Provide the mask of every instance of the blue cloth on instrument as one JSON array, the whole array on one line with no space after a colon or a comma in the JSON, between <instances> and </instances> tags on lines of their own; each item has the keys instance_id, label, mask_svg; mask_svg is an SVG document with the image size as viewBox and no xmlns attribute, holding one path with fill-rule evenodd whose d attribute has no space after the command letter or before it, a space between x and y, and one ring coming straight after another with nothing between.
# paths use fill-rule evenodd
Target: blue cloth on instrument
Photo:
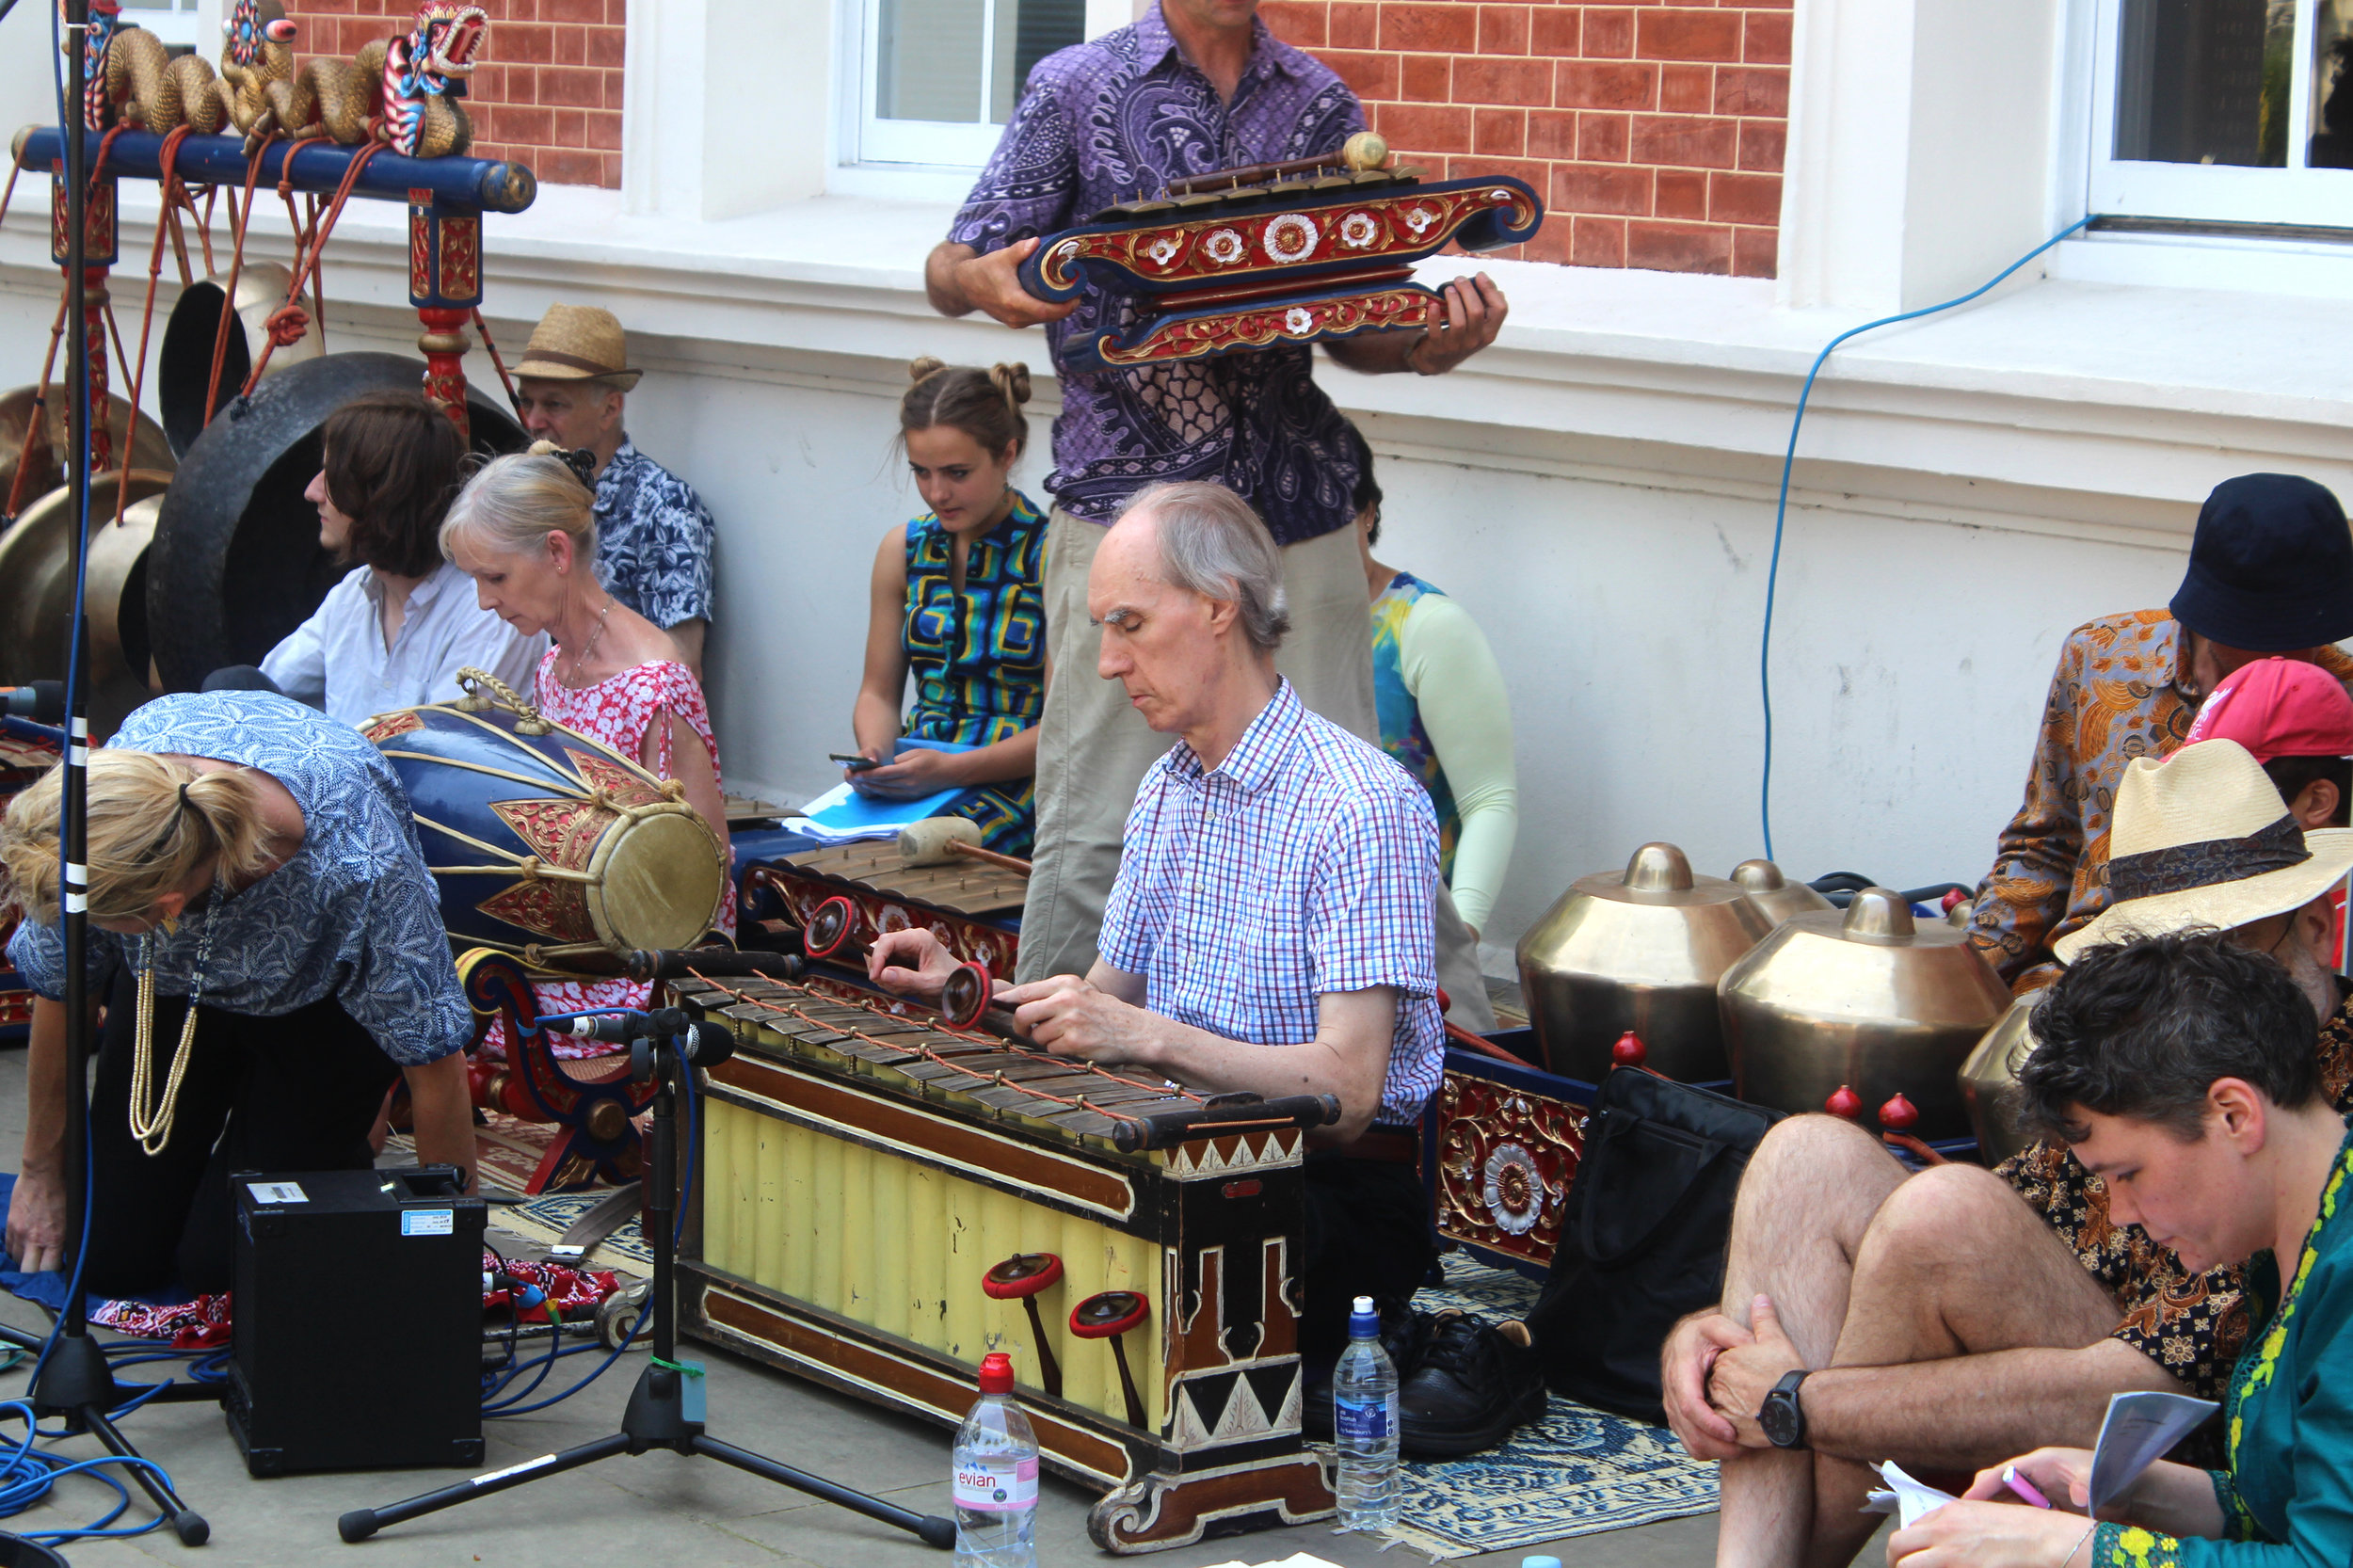
<instances>
[{"instance_id":1,"label":"blue cloth on instrument","mask_svg":"<svg viewBox=\"0 0 2353 1568\"><path fill-rule=\"evenodd\" d=\"M290 861L232 896L215 895L206 907L151 938L159 994L188 996L198 951L208 926L214 935L201 983L205 1004L254 1016L281 1016L332 993L394 1063L420 1066L462 1049L472 1034L472 1016L456 977L433 878L425 868L410 817L410 802L392 766L358 730L290 698L269 693L228 691L166 696L136 710L108 744L111 748L212 758L250 767L273 776L292 793L306 818L305 840ZM61 928L25 922L10 941L8 954L38 995L59 1000L64 984ZM89 984L100 996L139 941L91 928L88 932Z\"/></svg>"},{"instance_id":2,"label":"blue cloth on instrument","mask_svg":"<svg viewBox=\"0 0 2353 1568\"><path fill-rule=\"evenodd\" d=\"M627 438L598 478L594 514L599 535L599 573L608 590L624 604L665 631L690 619L711 619L712 594L712 556L715 527L712 517L691 486L639 451Z\"/></svg>"},{"instance_id":3,"label":"blue cloth on instrument","mask_svg":"<svg viewBox=\"0 0 2353 1568\"><path fill-rule=\"evenodd\" d=\"M1444 1062L1444 1026L1436 1002L1435 932L1432 915L1438 864L1437 829L1427 791L1384 752L1305 709L1286 679L1273 698L1214 771L1181 740L1147 772L1124 830L1120 867L1101 926L1098 955L1115 969L1145 976L1148 1009L1226 1038L1264 1045L1302 1044L1316 1037L1321 996L1387 986L1400 993L1379 1120L1411 1125L1440 1082Z\"/></svg>"},{"instance_id":4,"label":"blue cloth on instrument","mask_svg":"<svg viewBox=\"0 0 2353 1568\"><path fill-rule=\"evenodd\" d=\"M1229 103L1179 48L1155 4L1131 24L1048 56L1035 65L998 146L947 234L983 253L1086 222L1116 203L1152 193L1173 178L1335 152L1367 124L1359 100L1328 66L1274 38L1263 19L1254 19L1252 52ZM1082 373L1063 364L1063 348L1074 337L1134 319L1133 302L1089 288L1073 315L1046 325L1059 376L1063 406L1052 429L1055 468L1045 485L1072 515L1108 524L1132 493L1154 481L1218 481L1252 503L1280 545L1318 538L1352 523L1359 449L1349 424L1313 379L1313 348L1299 343L1171 363Z\"/></svg>"}]
</instances>

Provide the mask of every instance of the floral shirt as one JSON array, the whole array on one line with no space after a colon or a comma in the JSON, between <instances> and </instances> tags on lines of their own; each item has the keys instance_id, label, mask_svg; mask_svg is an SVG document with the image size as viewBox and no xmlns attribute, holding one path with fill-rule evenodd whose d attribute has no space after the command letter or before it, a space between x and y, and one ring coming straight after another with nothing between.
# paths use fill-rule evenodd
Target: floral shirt
<instances>
[{"instance_id":1,"label":"floral shirt","mask_svg":"<svg viewBox=\"0 0 2353 1568\"><path fill-rule=\"evenodd\" d=\"M566 688L556 677L557 651L552 648L539 664L532 702L551 721L596 739L626 757L642 760L648 732L657 736L653 771L665 779L676 776L670 715L683 718L707 748L716 783L720 765L713 732L699 684L685 665L666 660L637 665L584 688ZM588 982L537 982L534 986L540 1016L607 1009L642 1009L651 998L652 985L621 979ZM548 1036L558 1058L609 1054L612 1047L564 1035ZM732 875L728 877L717 928L731 937L736 925L737 897ZM481 1050L501 1059L505 1055L504 1019L490 1024Z\"/></svg>"},{"instance_id":2,"label":"floral shirt","mask_svg":"<svg viewBox=\"0 0 2353 1568\"><path fill-rule=\"evenodd\" d=\"M947 238L984 253L1072 226L1175 177L1334 152L1366 124L1359 101L1327 66L1273 38L1263 20L1255 20L1252 54L1229 102L1184 55L1154 4L1133 24L1048 56L1035 66L995 152L952 223ZM1130 320L1132 305L1090 290L1071 317L1046 326L1064 400L1053 428L1054 469L1045 485L1070 514L1107 524L1134 491L1158 481L1210 480L1222 483L1254 504L1280 545L1318 538L1352 522L1356 466L1349 424L1313 380L1310 347L1291 344L1170 364L1081 373L1061 365L1063 346L1076 334Z\"/></svg>"},{"instance_id":3,"label":"floral shirt","mask_svg":"<svg viewBox=\"0 0 2353 1568\"><path fill-rule=\"evenodd\" d=\"M200 976L204 1003L253 1016L280 1016L332 995L394 1063L421 1066L464 1048L472 1019L456 976L436 885L423 859L405 788L388 761L355 728L275 693L237 691L162 696L131 713L110 748L216 759L264 772L291 792L305 819L304 840L293 858L256 882L145 941L88 929L88 973L96 995L145 946L162 994L184 998L199 984L197 954L209 944ZM9 955L37 994L57 1000L64 989L62 928L26 922L9 943Z\"/></svg>"},{"instance_id":4,"label":"floral shirt","mask_svg":"<svg viewBox=\"0 0 2353 1568\"><path fill-rule=\"evenodd\" d=\"M599 570L606 587L623 603L665 631L691 619L712 618L714 521L693 488L641 453L626 439L597 481L594 513L599 535Z\"/></svg>"},{"instance_id":5,"label":"floral shirt","mask_svg":"<svg viewBox=\"0 0 2353 1568\"><path fill-rule=\"evenodd\" d=\"M2062 645L2021 808L2000 836L1995 861L1977 889L1969 939L2020 995L2049 984L2057 974L2053 942L2093 920L2110 903L2106 878L2110 817L2123 771L2136 757L2167 757L2183 745L2199 703L2181 666L2180 628L2168 610L2147 610L2095 619L2073 631ZM2353 660L2329 647L2316 662L2353 689Z\"/></svg>"},{"instance_id":6,"label":"floral shirt","mask_svg":"<svg viewBox=\"0 0 2353 1568\"><path fill-rule=\"evenodd\" d=\"M2110 1219L2105 1187L2063 1146L2040 1142L2004 1162L1996 1171L2044 1219L2100 1283L2116 1296L2124 1313L2110 1336L2147 1354L2201 1398L2217 1399L2260 1315L2250 1314L2244 1290L2246 1271L2233 1266L2190 1275L2170 1251L2153 1242L2138 1225L2119 1226ZM2353 999L2347 999L2321 1030L2316 1045L2322 1088L2341 1113L2353 1113Z\"/></svg>"}]
</instances>

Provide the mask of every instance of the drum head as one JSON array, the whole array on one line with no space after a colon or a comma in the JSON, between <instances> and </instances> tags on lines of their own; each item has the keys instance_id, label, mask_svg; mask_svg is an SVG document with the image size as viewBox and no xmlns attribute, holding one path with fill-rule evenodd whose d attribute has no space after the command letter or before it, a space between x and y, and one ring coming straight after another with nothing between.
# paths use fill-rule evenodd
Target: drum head
<instances>
[{"instance_id":1,"label":"drum head","mask_svg":"<svg viewBox=\"0 0 2353 1568\"><path fill-rule=\"evenodd\" d=\"M637 816L616 827L613 843L601 856L602 885L590 895L601 936L620 949L677 949L691 946L715 920L723 900L724 877L713 835L699 816L689 811L666 810Z\"/></svg>"}]
</instances>

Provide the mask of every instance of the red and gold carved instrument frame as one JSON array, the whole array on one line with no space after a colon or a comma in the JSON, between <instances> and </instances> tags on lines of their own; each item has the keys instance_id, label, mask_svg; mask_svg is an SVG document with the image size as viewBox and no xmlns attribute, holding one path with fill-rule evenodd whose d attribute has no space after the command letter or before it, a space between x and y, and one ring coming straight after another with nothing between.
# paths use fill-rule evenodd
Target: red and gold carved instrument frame
<instances>
[{"instance_id":1,"label":"red and gold carved instrument frame","mask_svg":"<svg viewBox=\"0 0 2353 1568\"><path fill-rule=\"evenodd\" d=\"M1433 1222L1440 1236L1486 1262L1543 1278L1558 1246L1565 1198L1581 1158L1586 1117L1596 1090L1588 1083L1456 1048L1448 1049L1441 1087L1424 1110L1422 1171L1432 1197Z\"/></svg>"},{"instance_id":2,"label":"red and gold carved instrument frame","mask_svg":"<svg viewBox=\"0 0 2353 1568\"><path fill-rule=\"evenodd\" d=\"M1041 299L1061 302L1090 289L1129 299L1137 318L1072 338L1061 356L1067 369L1092 370L1188 360L1231 351L1439 323L1445 311L1436 293L1412 280L1412 265L1452 243L1481 251L1532 238L1545 214L1534 189L1509 176L1420 184L1413 169L1369 169L1121 205L1095 222L1048 236L1019 269L1024 289Z\"/></svg>"},{"instance_id":3,"label":"red and gold carved instrument frame","mask_svg":"<svg viewBox=\"0 0 2353 1568\"><path fill-rule=\"evenodd\" d=\"M990 1350L1009 1351L1048 1468L1104 1494L1089 1516L1095 1543L1119 1554L1182 1545L1220 1524L1271 1526L1326 1516L1334 1510L1324 1466L1303 1444L1297 1328L1305 1136L1337 1112L1322 1097L1200 1096L1132 1070L1107 1069L862 1001L845 985L696 978L671 983L671 997L693 1016L731 1025L740 1048L710 1072L700 1102L700 1167L680 1262L680 1320L683 1331L860 1398L953 1428L968 1409L978 1361Z\"/></svg>"}]
</instances>

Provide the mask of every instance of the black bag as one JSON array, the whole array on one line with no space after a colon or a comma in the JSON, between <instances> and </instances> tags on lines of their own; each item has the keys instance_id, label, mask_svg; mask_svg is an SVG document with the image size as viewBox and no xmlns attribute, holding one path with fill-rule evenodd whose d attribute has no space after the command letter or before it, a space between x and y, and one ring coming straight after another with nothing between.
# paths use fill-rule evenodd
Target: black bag
<instances>
[{"instance_id":1,"label":"black bag","mask_svg":"<svg viewBox=\"0 0 2353 1568\"><path fill-rule=\"evenodd\" d=\"M1605 1076L1587 1125L1583 1154L1566 1199L1560 1242L1529 1326L1551 1391L1597 1408L1654 1422L1664 1422L1658 1361L1667 1334L1681 1317L1719 1302L1737 1189L1751 1153L1782 1114L1635 1068L1617 1067Z\"/></svg>"}]
</instances>

